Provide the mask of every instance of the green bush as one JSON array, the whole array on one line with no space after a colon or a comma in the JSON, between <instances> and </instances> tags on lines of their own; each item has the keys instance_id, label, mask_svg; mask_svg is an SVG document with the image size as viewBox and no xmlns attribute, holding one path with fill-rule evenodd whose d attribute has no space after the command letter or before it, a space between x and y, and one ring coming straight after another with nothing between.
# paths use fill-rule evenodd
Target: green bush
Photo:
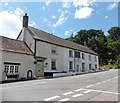
<instances>
[{"instance_id":1,"label":"green bush","mask_svg":"<svg viewBox=\"0 0 120 103\"><path fill-rule=\"evenodd\" d=\"M114 65L113 64L110 64L106 65L100 66L101 69L113 69L114 67Z\"/></svg>"}]
</instances>

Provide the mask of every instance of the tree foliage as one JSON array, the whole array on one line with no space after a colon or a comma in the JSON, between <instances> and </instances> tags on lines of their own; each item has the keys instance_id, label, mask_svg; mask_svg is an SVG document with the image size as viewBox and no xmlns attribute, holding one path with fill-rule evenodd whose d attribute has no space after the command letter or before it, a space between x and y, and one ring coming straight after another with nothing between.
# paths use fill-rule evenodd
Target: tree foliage
<instances>
[{"instance_id":1,"label":"tree foliage","mask_svg":"<svg viewBox=\"0 0 120 103\"><path fill-rule=\"evenodd\" d=\"M100 62L101 65L105 65L109 63L113 63L111 64L118 62L118 59L117 59L120 54L120 28L118 27L112 27L112 29L111 27L109 31L108 29L108 35L106 36L102 30L97 30L93 29L87 30L81 30L78 32L77 33L74 37L72 33L71 36L68 38L66 39L74 42L75 42L82 45L86 44L88 47L97 53L98 53Z\"/></svg>"}]
</instances>

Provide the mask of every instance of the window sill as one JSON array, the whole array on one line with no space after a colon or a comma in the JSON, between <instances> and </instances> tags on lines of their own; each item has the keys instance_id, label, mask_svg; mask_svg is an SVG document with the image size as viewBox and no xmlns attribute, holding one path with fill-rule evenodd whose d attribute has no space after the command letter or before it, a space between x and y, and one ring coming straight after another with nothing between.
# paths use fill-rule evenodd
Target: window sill
<instances>
[{"instance_id":1,"label":"window sill","mask_svg":"<svg viewBox=\"0 0 120 103\"><path fill-rule=\"evenodd\" d=\"M59 55L56 53L50 53L53 55Z\"/></svg>"}]
</instances>

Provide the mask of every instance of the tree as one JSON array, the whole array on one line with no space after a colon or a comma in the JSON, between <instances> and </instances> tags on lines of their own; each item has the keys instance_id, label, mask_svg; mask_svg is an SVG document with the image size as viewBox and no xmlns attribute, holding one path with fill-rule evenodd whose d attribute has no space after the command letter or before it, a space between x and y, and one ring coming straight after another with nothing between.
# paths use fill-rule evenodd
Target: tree
<instances>
[{"instance_id":1,"label":"tree","mask_svg":"<svg viewBox=\"0 0 120 103\"><path fill-rule=\"evenodd\" d=\"M75 36L71 35L70 38L66 39L74 42L75 42L79 44L84 45L85 41L86 43L86 45L91 49L96 52L99 56L100 63L101 65L105 65L109 63L112 63L113 64L117 62L118 64L118 55L120 55L120 28L118 27L112 27L112 29L111 27L109 31L108 29L108 34L110 35L105 36L103 31L101 30L89 29L91 30L81 30L78 32L77 33Z\"/></svg>"},{"instance_id":2,"label":"tree","mask_svg":"<svg viewBox=\"0 0 120 103\"><path fill-rule=\"evenodd\" d=\"M120 40L120 28L118 27L113 27L108 31L109 35L109 38L115 41Z\"/></svg>"}]
</instances>

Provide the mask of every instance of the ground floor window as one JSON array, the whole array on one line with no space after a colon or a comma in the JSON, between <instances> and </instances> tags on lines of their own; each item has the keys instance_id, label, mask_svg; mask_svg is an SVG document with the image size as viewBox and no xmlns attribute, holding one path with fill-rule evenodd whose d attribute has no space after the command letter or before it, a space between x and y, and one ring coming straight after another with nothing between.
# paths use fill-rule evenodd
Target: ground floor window
<instances>
[{"instance_id":1,"label":"ground floor window","mask_svg":"<svg viewBox=\"0 0 120 103\"><path fill-rule=\"evenodd\" d=\"M97 69L97 64L95 64L95 69Z\"/></svg>"},{"instance_id":2,"label":"ground floor window","mask_svg":"<svg viewBox=\"0 0 120 103\"><path fill-rule=\"evenodd\" d=\"M76 65L77 72L79 72L79 65Z\"/></svg>"},{"instance_id":3,"label":"ground floor window","mask_svg":"<svg viewBox=\"0 0 120 103\"><path fill-rule=\"evenodd\" d=\"M73 70L73 61L69 61L69 70Z\"/></svg>"},{"instance_id":4,"label":"ground floor window","mask_svg":"<svg viewBox=\"0 0 120 103\"><path fill-rule=\"evenodd\" d=\"M20 64L16 63L17 64L13 63L4 63L4 73L11 74L15 74L13 73L17 74L19 72L19 68Z\"/></svg>"},{"instance_id":5,"label":"ground floor window","mask_svg":"<svg viewBox=\"0 0 120 103\"><path fill-rule=\"evenodd\" d=\"M82 63L82 72L86 71L85 70L85 63Z\"/></svg>"},{"instance_id":6,"label":"ground floor window","mask_svg":"<svg viewBox=\"0 0 120 103\"><path fill-rule=\"evenodd\" d=\"M52 59L51 62L51 70L56 70L56 59Z\"/></svg>"}]
</instances>

